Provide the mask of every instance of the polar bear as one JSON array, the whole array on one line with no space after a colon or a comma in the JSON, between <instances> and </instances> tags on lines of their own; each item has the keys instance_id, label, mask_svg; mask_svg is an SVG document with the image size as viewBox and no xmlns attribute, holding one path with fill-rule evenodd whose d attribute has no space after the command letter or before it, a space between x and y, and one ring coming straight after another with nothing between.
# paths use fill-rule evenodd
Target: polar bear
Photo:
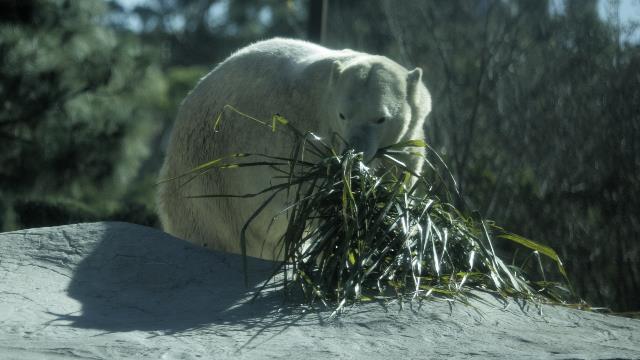
<instances>
[{"instance_id":1,"label":"polar bear","mask_svg":"<svg viewBox=\"0 0 640 360\"><path fill-rule=\"evenodd\" d=\"M369 160L379 148L404 140L424 138L423 124L431 108L430 94L422 81L422 71L419 67L410 71L386 57L348 50L333 50L301 40L276 38L255 43L239 50L218 65L198 83L182 103L172 132L160 178L167 179L183 174L201 164L234 153L259 153L285 157L291 154L292 140L284 131L271 131L228 109L233 108L258 119L270 120L275 113L281 115L301 131L310 131L326 139L342 137ZM243 226L252 213L266 200L267 194L252 198L187 198L191 195L255 193L274 184L278 172L268 167L246 167L235 169L216 169L185 184L180 180L162 182L158 190L158 212L164 230L175 236L212 249L235 253L241 253L240 234ZM280 259L278 242L286 227L286 220L280 215L285 199L277 198L248 226L246 234L246 252L248 256L270 259ZM418 156L407 160L417 173L421 170L422 162ZM222 119L214 129L218 115Z\"/></svg>"}]
</instances>

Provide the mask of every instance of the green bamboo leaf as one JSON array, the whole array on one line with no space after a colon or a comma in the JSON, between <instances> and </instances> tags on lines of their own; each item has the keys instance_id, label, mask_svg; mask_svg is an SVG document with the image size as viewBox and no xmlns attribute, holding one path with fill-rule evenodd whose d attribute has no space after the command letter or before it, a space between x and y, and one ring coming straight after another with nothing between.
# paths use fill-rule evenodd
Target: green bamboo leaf
<instances>
[{"instance_id":1,"label":"green bamboo leaf","mask_svg":"<svg viewBox=\"0 0 640 360\"><path fill-rule=\"evenodd\" d=\"M272 117L272 132L275 132L276 130L276 124L285 125L289 124L288 123L288 120L287 120L282 116L278 114L274 114Z\"/></svg>"},{"instance_id":2,"label":"green bamboo leaf","mask_svg":"<svg viewBox=\"0 0 640 360\"><path fill-rule=\"evenodd\" d=\"M546 256L551 259L557 264L558 268L562 275L563 275L566 279L567 275L562 262L558 254L551 248L519 235L511 233L499 234L498 237L512 241L528 248Z\"/></svg>"},{"instance_id":3,"label":"green bamboo leaf","mask_svg":"<svg viewBox=\"0 0 640 360\"><path fill-rule=\"evenodd\" d=\"M557 253L551 248L547 246L543 245L519 235L511 233L507 233L498 235L499 238L510 240L526 247L533 250L537 251L542 254L552 259L561 265L563 265Z\"/></svg>"},{"instance_id":4,"label":"green bamboo leaf","mask_svg":"<svg viewBox=\"0 0 640 360\"><path fill-rule=\"evenodd\" d=\"M408 140L397 143L383 148L380 150L395 149L399 149L407 147L427 147L427 143L422 139L410 139L412 140Z\"/></svg>"}]
</instances>

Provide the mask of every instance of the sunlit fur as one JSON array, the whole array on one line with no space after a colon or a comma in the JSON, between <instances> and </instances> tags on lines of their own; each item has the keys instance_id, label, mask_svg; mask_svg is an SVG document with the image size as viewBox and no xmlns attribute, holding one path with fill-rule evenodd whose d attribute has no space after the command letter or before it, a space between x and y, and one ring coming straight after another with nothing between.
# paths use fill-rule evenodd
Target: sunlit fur
<instances>
[{"instance_id":1,"label":"sunlit fur","mask_svg":"<svg viewBox=\"0 0 640 360\"><path fill-rule=\"evenodd\" d=\"M230 105L246 114L268 121L277 112L302 131L312 131L332 143L332 139L344 138L369 158L379 148L405 139L424 138L423 127L424 121L431 108L430 96L422 81L422 69L409 71L386 57L347 50L332 50L304 41L277 38L256 43L239 50L217 66L203 78L183 102L177 117L160 177L166 179L182 174L202 163L234 153L261 153L278 156L289 156L292 146L292 138L284 130L275 132L223 107ZM239 169L216 169L182 186L183 180L170 181L160 185L157 198L160 218L165 231L191 242L213 249L240 253L240 232L247 219L264 201L267 195L248 199L188 199L189 195L254 193L282 180L273 178L281 174L268 167L252 167ZM272 222L273 217L284 207L286 197L282 194L254 220L247 233L247 255L270 259L279 258L276 244L286 227L286 213ZM416 156L408 162L418 172L423 164ZM215 119L222 113L219 131L214 130ZM339 141L333 141L339 151L343 147Z\"/></svg>"}]
</instances>

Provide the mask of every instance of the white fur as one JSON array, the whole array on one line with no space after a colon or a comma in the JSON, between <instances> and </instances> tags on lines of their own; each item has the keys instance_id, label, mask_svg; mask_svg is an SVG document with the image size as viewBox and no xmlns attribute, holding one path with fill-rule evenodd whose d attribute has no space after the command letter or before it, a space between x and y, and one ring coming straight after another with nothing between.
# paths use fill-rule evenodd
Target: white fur
<instances>
[{"instance_id":1,"label":"white fur","mask_svg":"<svg viewBox=\"0 0 640 360\"><path fill-rule=\"evenodd\" d=\"M346 50L331 50L305 41L277 38L256 43L241 49L222 62L203 78L183 102L177 117L160 177L166 179L182 174L202 163L233 153L262 153L277 156L289 156L292 146L291 138L282 131L272 132L267 128L223 108L230 105L246 114L268 121L277 112L302 131L311 131L329 139L334 132L348 140L368 158L380 147L404 140L424 137L423 123L431 108L430 96L422 82L420 69L409 71L386 57ZM216 169L182 186L180 180L163 183L158 190L159 215L165 231L194 243L218 250L240 253L240 230L248 218L266 199L267 195L248 199L226 198L188 199L189 195L254 193L278 182L272 178L279 174L266 167L233 169ZM247 233L247 255L270 259L278 258L278 240L286 228L286 219L282 215L273 223L273 218L284 205L284 197L278 197L250 226ZM214 132L214 121L219 113L223 113L219 132ZM411 159L411 166L418 172L422 166L422 161Z\"/></svg>"}]
</instances>

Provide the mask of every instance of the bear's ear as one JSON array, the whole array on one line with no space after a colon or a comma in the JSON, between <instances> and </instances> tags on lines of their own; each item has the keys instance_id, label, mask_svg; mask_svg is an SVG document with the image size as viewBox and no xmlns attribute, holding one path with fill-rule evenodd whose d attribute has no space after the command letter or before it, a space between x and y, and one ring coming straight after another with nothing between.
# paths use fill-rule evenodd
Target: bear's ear
<instances>
[{"instance_id":1,"label":"bear's ear","mask_svg":"<svg viewBox=\"0 0 640 360\"><path fill-rule=\"evenodd\" d=\"M416 68L408 72L406 77L407 87L407 92L408 98L417 101L418 94L419 90L419 86L422 80L422 68Z\"/></svg>"},{"instance_id":2,"label":"bear's ear","mask_svg":"<svg viewBox=\"0 0 640 360\"><path fill-rule=\"evenodd\" d=\"M407 74L407 84L408 88L415 88L417 85L422 79L422 69L418 67L413 70L409 71Z\"/></svg>"},{"instance_id":3,"label":"bear's ear","mask_svg":"<svg viewBox=\"0 0 640 360\"><path fill-rule=\"evenodd\" d=\"M416 67L415 69L407 73L407 97L410 103L416 108L423 109L424 113L425 114L419 115L425 117L431 110L431 98L429 92L426 87L422 83L422 69Z\"/></svg>"},{"instance_id":4,"label":"bear's ear","mask_svg":"<svg viewBox=\"0 0 640 360\"><path fill-rule=\"evenodd\" d=\"M340 60L335 60L332 65L331 74L330 78L332 83L334 83L337 81L344 69L344 66Z\"/></svg>"}]
</instances>

